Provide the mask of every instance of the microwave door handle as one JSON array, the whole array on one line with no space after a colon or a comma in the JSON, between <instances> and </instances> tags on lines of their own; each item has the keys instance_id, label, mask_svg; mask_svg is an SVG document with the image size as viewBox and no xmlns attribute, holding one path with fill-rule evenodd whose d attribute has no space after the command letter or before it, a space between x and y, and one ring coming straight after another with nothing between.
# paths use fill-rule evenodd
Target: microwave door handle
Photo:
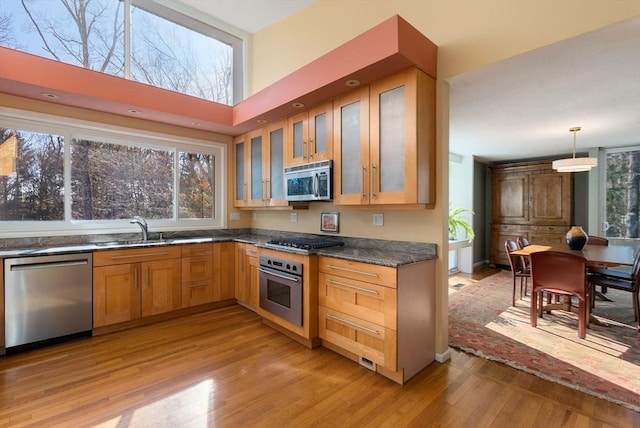
<instances>
[{"instance_id":1,"label":"microwave door handle","mask_svg":"<svg viewBox=\"0 0 640 428\"><path fill-rule=\"evenodd\" d=\"M313 177L313 196L317 198L319 195L319 177L318 173L315 173Z\"/></svg>"}]
</instances>

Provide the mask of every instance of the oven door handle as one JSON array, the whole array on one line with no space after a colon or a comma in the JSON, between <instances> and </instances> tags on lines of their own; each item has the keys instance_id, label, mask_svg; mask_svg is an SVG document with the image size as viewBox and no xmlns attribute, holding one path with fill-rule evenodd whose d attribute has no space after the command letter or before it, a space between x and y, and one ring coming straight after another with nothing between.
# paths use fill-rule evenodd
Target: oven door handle
<instances>
[{"instance_id":1,"label":"oven door handle","mask_svg":"<svg viewBox=\"0 0 640 428\"><path fill-rule=\"evenodd\" d=\"M274 272L270 270L266 270L260 267L257 267L258 271L266 274L275 276L284 279L296 282L299 282L299 278L286 275Z\"/></svg>"}]
</instances>

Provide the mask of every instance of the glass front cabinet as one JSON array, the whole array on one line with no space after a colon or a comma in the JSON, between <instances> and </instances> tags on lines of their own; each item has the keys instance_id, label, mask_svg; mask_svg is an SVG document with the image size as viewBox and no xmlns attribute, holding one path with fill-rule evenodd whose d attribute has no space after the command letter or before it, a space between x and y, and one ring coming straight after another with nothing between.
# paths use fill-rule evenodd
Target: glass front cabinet
<instances>
[{"instance_id":1,"label":"glass front cabinet","mask_svg":"<svg viewBox=\"0 0 640 428\"><path fill-rule=\"evenodd\" d=\"M333 138L333 131L332 102L328 102L295 115L288 119L288 129L289 135L287 141L285 152L286 158L286 166L290 166L330 159L332 158Z\"/></svg>"},{"instance_id":2,"label":"glass front cabinet","mask_svg":"<svg viewBox=\"0 0 640 428\"><path fill-rule=\"evenodd\" d=\"M339 205L413 204L432 207L435 200L435 80L416 68L412 68L376 82L338 98L334 102L334 204Z\"/></svg>"}]
</instances>

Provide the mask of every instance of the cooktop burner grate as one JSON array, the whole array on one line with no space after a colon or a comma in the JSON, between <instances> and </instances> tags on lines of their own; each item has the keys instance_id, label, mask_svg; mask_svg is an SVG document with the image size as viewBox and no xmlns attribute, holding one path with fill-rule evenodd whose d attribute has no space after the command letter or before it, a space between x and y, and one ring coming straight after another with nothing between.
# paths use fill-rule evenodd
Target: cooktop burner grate
<instances>
[{"instance_id":1,"label":"cooktop burner grate","mask_svg":"<svg viewBox=\"0 0 640 428\"><path fill-rule=\"evenodd\" d=\"M268 242L269 244L294 248L308 250L331 247L339 246L343 246L344 242L333 240L328 239L312 238L308 238L300 237L298 238L285 238L273 239Z\"/></svg>"}]
</instances>

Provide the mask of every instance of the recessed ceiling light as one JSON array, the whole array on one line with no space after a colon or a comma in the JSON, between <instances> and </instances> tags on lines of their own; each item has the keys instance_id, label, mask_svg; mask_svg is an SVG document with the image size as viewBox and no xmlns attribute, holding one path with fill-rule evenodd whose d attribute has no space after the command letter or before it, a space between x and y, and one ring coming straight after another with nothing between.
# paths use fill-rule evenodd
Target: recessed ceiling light
<instances>
[{"instance_id":1,"label":"recessed ceiling light","mask_svg":"<svg viewBox=\"0 0 640 428\"><path fill-rule=\"evenodd\" d=\"M267 122L267 120L263 119L259 119L258 118L257 123L262 124L268 123Z\"/></svg>"},{"instance_id":2,"label":"recessed ceiling light","mask_svg":"<svg viewBox=\"0 0 640 428\"><path fill-rule=\"evenodd\" d=\"M132 114L140 114L141 112L140 110L134 109L128 109L127 111Z\"/></svg>"},{"instance_id":3,"label":"recessed ceiling light","mask_svg":"<svg viewBox=\"0 0 640 428\"><path fill-rule=\"evenodd\" d=\"M361 82L358 80L354 79L350 79L345 82L345 85L349 87L354 87L360 85Z\"/></svg>"},{"instance_id":4,"label":"recessed ceiling light","mask_svg":"<svg viewBox=\"0 0 640 428\"><path fill-rule=\"evenodd\" d=\"M301 108L305 106L303 103L298 102L294 102L293 104L292 102L292 106L295 108Z\"/></svg>"},{"instance_id":5,"label":"recessed ceiling light","mask_svg":"<svg viewBox=\"0 0 640 428\"><path fill-rule=\"evenodd\" d=\"M193 124L191 125L195 126L199 126L203 125L199 122L195 121L191 123Z\"/></svg>"},{"instance_id":6,"label":"recessed ceiling light","mask_svg":"<svg viewBox=\"0 0 640 428\"><path fill-rule=\"evenodd\" d=\"M41 95L46 98L52 99L56 99L60 98L59 96L53 93L42 93Z\"/></svg>"}]
</instances>

